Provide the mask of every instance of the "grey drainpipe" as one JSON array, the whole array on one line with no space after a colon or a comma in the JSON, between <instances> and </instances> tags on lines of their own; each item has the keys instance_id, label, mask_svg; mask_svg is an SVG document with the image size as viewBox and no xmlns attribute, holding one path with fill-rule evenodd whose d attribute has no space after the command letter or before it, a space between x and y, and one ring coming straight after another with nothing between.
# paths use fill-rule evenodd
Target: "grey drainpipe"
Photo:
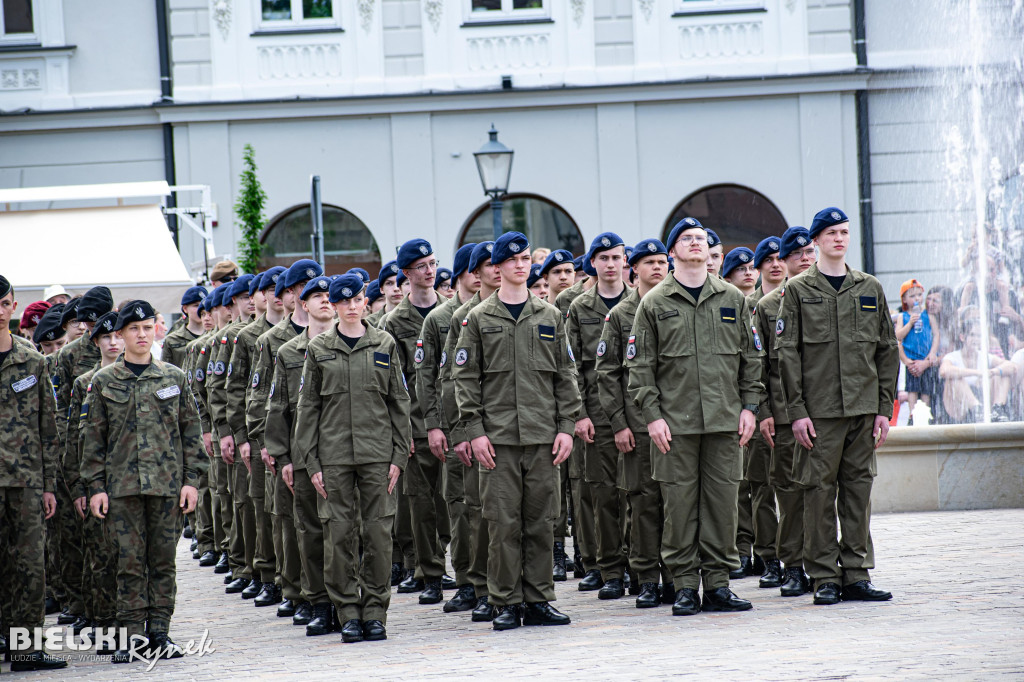
<instances>
[{"instance_id":1,"label":"grey drainpipe","mask_svg":"<svg viewBox=\"0 0 1024 682\"><path fill-rule=\"evenodd\" d=\"M875 274L875 264L870 145L869 128L869 108L868 93L865 88L855 91L856 124L857 134L860 205L859 210L862 229L862 254L863 270L870 274ZM855 37L854 44L858 70L868 70L865 13L865 0L853 0L853 6Z\"/></svg>"},{"instance_id":2,"label":"grey drainpipe","mask_svg":"<svg viewBox=\"0 0 1024 682\"><path fill-rule=\"evenodd\" d=\"M168 24L168 13L166 0L155 0L160 77L161 103L173 103ZM165 180L172 186L176 184L176 175L174 161L173 129L171 123L163 123L162 130ZM175 245L180 248L179 241L179 228L177 216L171 215L168 222L169 228L172 233ZM173 208L177 206L176 195L172 193L167 199L167 206Z\"/></svg>"}]
</instances>

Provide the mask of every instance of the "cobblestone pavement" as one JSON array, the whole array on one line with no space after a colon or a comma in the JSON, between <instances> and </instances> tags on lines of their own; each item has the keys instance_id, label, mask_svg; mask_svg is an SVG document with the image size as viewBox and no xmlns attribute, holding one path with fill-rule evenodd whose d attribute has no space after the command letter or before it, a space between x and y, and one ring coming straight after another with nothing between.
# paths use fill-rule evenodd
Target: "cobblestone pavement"
<instances>
[{"instance_id":1,"label":"cobblestone pavement","mask_svg":"<svg viewBox=\"0 0 1024 682\"><path fill-rule=\"evenodd\" d=\"M382 679L461 678L662 679L681 677L740 679L900 678L1022 679L1024 667L1024 509L878 515L873 522L878 569L873 573L874 583L895 593L894 601L878 604L855 603L816 608L808 598L781 598L776 590L758 589L756 577L733 582L734 591L755 603L753 612L672 617L668 606L638 611L629 596L615 602L599 602L595 593L579 593L574 580L557 585L558 607L573 618L572 626L556 628L525 628L503 633L493 632L488 624L472 624L468 613L444 614L439 606L419 606L414 595L395 595L390 609L387 642L342 644L338 634L307 639L302 628L274 616L274 608L255 609L250 602L224 594L220 576L199 567L187 554L187 540L179 544L178 603L171 634L179 644L200 638L206 628L216 653L161 663L148 675L140 663L114 667L106 661L74 662L53 679L111 679L116 675L178 679L260 679L292 675L310 679ZM43 678L45 673L26 673L24 679Z\"/></svg>"}]
</instances>

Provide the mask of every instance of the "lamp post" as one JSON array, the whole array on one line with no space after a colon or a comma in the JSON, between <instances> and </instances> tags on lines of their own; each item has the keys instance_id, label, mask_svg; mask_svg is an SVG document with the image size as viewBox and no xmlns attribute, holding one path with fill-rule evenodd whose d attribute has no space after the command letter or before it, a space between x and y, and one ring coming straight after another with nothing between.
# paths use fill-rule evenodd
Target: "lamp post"
<instances>
[{"instance_id":1,"label":"lamp post","mask_svg":"<svg viewBox=\"0 0 1024 682\"><path fill-rule=\"evenodd\" d=\"M484 192L491 198L494 237L496 241L502 233L502 220L501 213L503 205L501 198L507 193L513 156L514 152L497 140L498 132L492 123L489 133L489 141L482 146L474 155Z\"/></svg>"}]
</instances>

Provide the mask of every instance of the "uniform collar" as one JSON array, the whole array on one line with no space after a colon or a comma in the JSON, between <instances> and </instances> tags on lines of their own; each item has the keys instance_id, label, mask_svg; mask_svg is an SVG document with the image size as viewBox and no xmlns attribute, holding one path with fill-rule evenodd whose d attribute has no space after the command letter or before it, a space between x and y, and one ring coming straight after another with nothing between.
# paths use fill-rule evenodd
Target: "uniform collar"
<instances>
[{"instance_id":1,"label":"uniform collar","mask_svg":"<svg viewBox=\"0 0 1024 682\"><path fill-rule=\"evenodd\" d=\"M367 346L378 343L378 334L385 333L369 325L363 319L362 323L366 331L364 335L360 337L354 346L350 348L348 344L342 340L339 334L336 323L325 333L317 337L322 339L325 346L332 349L348 354L350 354Z\"/></svg>"},{"instance_id":2,"label":"uniform collar","mask_svg":"<svg viewBox=\"0 0 1024 682\"><path fill-rule=\"evenodd\" d=\"M142 373L138 376L125 365L124 354L122 353L108 369L114 377L121 380L141 379L152 378L158 378L163 376L163 363L155 358L152 359L150 363Z\"/></svg>"},{"instance_id":3,"label":"uniform collar","mask_svg":"<svg viewBox=\"0 0 1024 682\"><path fill-rule=\"evenodd\" d=\"M544 304L535 295L530 294L518 319L513 318L506 306L497 296L498 290L482 303L485 313L498 317L504 318L511 322L515 325L534 313L538 308L538 304Z\"/></svg>"},{"instance_id":4,"label":"uniform collar","mask_svg":"<svg viewBox=\"0 0 1024 682\"><path fill-rule=\"evenodd\" d=\"M804 274L808 283L819 291L832 297L836 297L845 292L864 279L864 275L859 271L851 269L849 265L845 265L846 269L846 277L838 292L834 288L825 276L820 270L815 262Z\"/></svg>"},{"instance_id":5,"label":"uniform collar","mask_svg":"<svg viewBox=\"0 0 1024 682\"><path fill-rule=\"evenodd\" d=\"M35 351L23 344L18 342L14 337L12 332L12 347L3 362L3 366L19 364L26 362L31 357L31 353Z\"/></svg>"},{"instance_id":6,"label":"uniform collar","mask_svg":"<svg viewBox=\"0 0 1024 682\"><path fill-rule=\"evenodd\" d=\"M705 300L718 293L726 290L729 285L724 280L709 274L702 288L699 299L695 304L698 305ZM673 274L670 272L668 277L659 287L664 286L666 282L670 282L670 287L666 288L666 295L673 295L682 298L688 302L693 300L689 293Z\"/></svg>"},{"instance_id":7,"label":"uniform collar","mask_svg":"<svg viewBox=\"0 0 1024 682\"><path fill-rule=\"evenodd\" d=\"M584 291L575 299L584 301L579 305L584 305L596 312L603 315L607 315L611 310L604 301L604 298L600 296L597 290L599 285L595 283L590 289ZM630 287L624 285L625 287L619 302L625 299Z\"/></svg>"}]
</instances>

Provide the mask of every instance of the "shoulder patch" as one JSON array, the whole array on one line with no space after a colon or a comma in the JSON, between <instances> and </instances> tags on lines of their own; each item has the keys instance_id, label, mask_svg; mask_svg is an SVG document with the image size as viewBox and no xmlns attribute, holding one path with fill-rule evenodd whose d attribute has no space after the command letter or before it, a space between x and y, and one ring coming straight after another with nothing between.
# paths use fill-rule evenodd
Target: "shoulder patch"
<instances>
[{"instance_id":1,"label":"shoulder patch","mask_svg":"<svg viewBox=\"0 0 1024 682\"><path fill-rule=\"evenodd\" d=\"M781 335L785 329L785 325L784 321L781 317L777 319L776 328L776 334Z\"/></svg>"},{"instance_id":2,"label":"shoulder patch","mask_svg":"<svg viewBox=\"0 0 1024 682\"><path fill-rule=\"evenodd\" d=\"M630 335L627 341L626 358L631 359L635 358L637 353L636 344L636 335Z\"/></svg>"},{"instance_id":3,"label":"shoulder patch","mask_svg":"<svg viewBox=\"0 0 1024 682\"><path fill-rule=\"evenodd\" d=\"M596 353L597 357L603 357L607 349L607 345L605 341L601 340L597 346Z\"/></svg>"},{"instance_id":4,"label":"shoulder patch","mask_svg":"<svg viewBox=\"0 0 1024 682\"><path fill-rule=\"evenodd\" d=\"M461 348L457 350L455 357L455 364L459 366L464 365L468 361L469 357L468 349L464 348Z\"/></svg>"},{"instance_id":5,"label":"shoulder patch","mask_svg":"<svg viewBox=\"0 0 1024 682\"><path fill-rule=\"evenodd\" d=\"M762 342L761 341L756 327L752 325L752 329L755 347L759 351L763 350Z\"/></svg>"},{"instance_id":6,"label":"shoulder patch","mask_svg":"<svg viewBox=\"0 0 1024 682\"><path fill-rule=\"evenodd\" d=\"M257 371L255 372L254 372L252 381L251 386L254 390L259 385L260 377L259 372Z\"/></svg>"}]
</instances>

